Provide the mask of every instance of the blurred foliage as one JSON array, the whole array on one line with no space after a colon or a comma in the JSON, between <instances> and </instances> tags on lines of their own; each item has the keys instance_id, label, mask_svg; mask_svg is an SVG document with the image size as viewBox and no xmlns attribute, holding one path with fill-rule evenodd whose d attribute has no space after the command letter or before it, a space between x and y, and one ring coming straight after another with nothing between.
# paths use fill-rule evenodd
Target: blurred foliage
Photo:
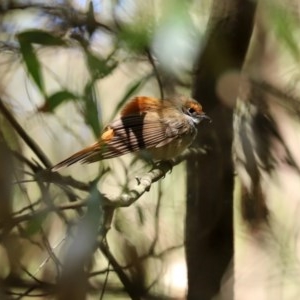
<instances>
[{"instance_id":1,"label":"blurred foliage","mask_svg":"<svg viewBox=\"0 0 300 300\"><path fill-rule=\"evenodd\" d=\"M71 92L66 90L62 90L57 92L56 92L51 95L46 97L46 100L44 104L40 107L38 109L39 112L47 113L48 112L54 112L55 109L61 104L70 100L73 100L78 99L78 96L77 96Z\"/></svg>"},{"instance_id":2,"label":"blurred foliage","mask_svg":"<svg viewBox=\"0 0 300 300\"><path fill-rule=\"evenodd\" d=\"M0 48L3 56L18 53L32 85L36 88L38 96L37 109L33 104L35 113L42 113L45 118L56 115L62 107L68 111L70 103L77 108L94 137L98 138L102 129L104 104L112 105L110 119L114 118L126 101L137 94L150 83L154 94L162 85L166 91L187 92L191 87L193 70L196 58L205 43L206 22L209 15L210 1L193 0L187 1L89 1L25 1L5 1L0 4L1 39ZM105 291L113 297L125 294L134 299L136 292L143 296L148 293L154 299L178 297L177 290L165 286L164 275L168 266L166 257L179 249L182 261L184 239L179 233L177 242L171 245L172 235L184 213L182 208L168 224L170 216L161 216L163 187L159 187L157 199L146 206L135 206L134 212L119 208L115 223L123 225L114 229L111 245L104 234L110 227L114 212L112 207L104 205L103 195L96 190L94 183L79 182L68 176L45 174L37 159L39 155L33 150L25 155L19 148L19 141L11 127L7 130L6 120L1 130L9 133L17 145L18 158L26 165L22 169L23 175L14 177L14 185L24 197L18 197L10 229L0 228L3 240L9 241L12 234L20 240L20 258L13 254L5 267L14 273L0 281L0 298L2 289L21 299L43 292L45 297L57 293L55 284L63 277L70 289L80 284L75 280L84 278L85 291L99 300L99 291ZM68 85L62 80L58 80L58 86L53 91L49 74L42 54L49 49L60 55L60 50L79 51L87 73L77 87L77 83ZM299 47L295 33L299 28L298 20L291 10L277 2L267 1L268 13L274 31L296 60L299 56ZM99 84L116 74L127 62L129 67L127 84L116 104L111 104L109 96L104 93L99 96ZM130 191L131 177L136 176L136 159L128 166L122 162L122 171L114 171L116 177L127 177L114 182L121 186L122 191ZM4 253L14 253L7 242L0 250L0 256L5 257ZM1 87L5 102L13 106L13 97L6 96L6 90ZM82 71L76 62L69 67L72 74ZM174 204L170 195L164 209L168 210ZM185 187L178 187L167 193L179 194ZM53 239L53 231L60 234L59 238ZM115 83L111 88L119 91L120 87ZM23 281L15 287L15 278ZM183 166L178 177L184 178ZM61 300L66 291L61 287ZM49 149L39 149L44 153L49 153ZM62 261L70 268L64 269ZM82 272L76 277L75 270ZM59 150L61 145L53 143ZM104 167L98 173L107 171ZM185 294L184 288L178 293ZM105 210L99 210L99 206L103 206ZM142 61L144 69L140 72ZM43 133L48 131L45 125ZM142 173L143 167L137 170ZM16 114L12 108L11 114Z\"/></svg>"},{"instance_id":3,"label":"blurred foliage","mask_svg":"<svg viewBox=\"0 0 300 300\"><path fill-rule=\"evenodd\" d=\"M275 33L276 37L278 37L282 43L287 48L289 53L293 56L295 62L299 62L299 46L298 37L299 33L298 31L300 24L299 16L294 12L292 6L284 5L286 4L279 1L272 1L266 0L267 7L267 11L270 17L271 22L270 23L271 29L273 29Z\"/></svg>"},{"instance_id":4,"label":"blurred foliage","mask_svg":"<svg viewBox=\"0 0 300 300\"><path fill-rule=\"evenodd\" d=\"M101 124L99 117L101 113L97 104L94 88L96 82L111 75L124 59L129 56L135 59L134 55L141 55L145 57L147 51L149 58L149 49L153 48L151 56L156 57L150 64L156 63L163 78L164 71L173 72L180 77L180 72L186 72L192 65L190 61L195 59L195 54L191 54L190 49L196 53L195 48L199 39L194 31L195 27L189 11L199 1L179 1L175 4L166 0L162 5L161 1L138 4L134 1L114 2L108 1L101 3L73 1L74 7L67 8L69 4L59 2L52 6L24 1L18 2L11 1L8 6L2 6L3 17L7 14L13 15L14 10L20 13L19 8L26 9L34 8L33 14L37 14L38 18L33 21L31 25L20 25L14 27L15 18L4 18L4 28L9 39L7 41L3 40L3 45L9 46L15 43L10 37L12 33L16 35L24 63L28 72L44 98L45 103L40 105L39 112L54 113L59 106L69 101L83 101L83 108L85 121L92 129L95 135L98 136L101 128L95 124ZM65 88L50 95L46 92L47 84L44 79L43 68L38 53L44 47L78 47L85 55L90 77L81 95ZM155 71L129 86L119 103L118 108L144 85L149 80L159 74ZM102 50L94 48L93 43L98 40L97 36L105 33L111 37L109 53L103 55ZM189 31L194 32L194 36L185 40L188 35ZM32 26L42 28L32 30ZM198 15L198 19L206 15ZM100 22L104 18L106 22ZM24 16L29 17L24 12ZM42 14L43 18L39 18Z\"/></svg>"},{"instance_id":5,"label":"blurred foliage","mask_svg":"<svg viewBox=\"0 0 300 300\"><path fill-rule=\"evenodd\" d=\"M9 71L5 74L15 74L13 68L23 69L27 76L24 82L17 82L25 93L20 98L29 98L29 113L24 110L25 106L19 105L17 117L14 108L4 116L19 122L18 137L23 140L24 151L18 150L15 158L22 162L20 175L10 178L9 183L15 191L12 210L8 212L9 222L6 227L1 223L2 242L0 249L0 256L9 258L2 259L6 275L0 279L0 291L21 299L40 295L41 298L54 295L58 299L83 299L87 294L92 298L116 299L117 296L136 299L147 295L159 299L185 294L184 288L173 289L171 280L166 278L174 258L184 266L183 249L183 222L177 222L178 215L183 215L183 197L180 203L175 202L184 191L183 183L175 190L168 190L167 203L162 202L166 188L159 184L157 192L148 193L156 196L148 204L143 200L129 209L118 208L108 205L106 195L98 189L101 184L104 189L117 186L120 196L113 196L116 202L131 201L140 195L131 189L136 185L136 175L145 172L145 165L137 156L128 162L118 159L118 168L109 169L110 163L103 163L97 172L95 180L91 182L79 181L69 176L46 172L41 165L51 165L47 155L49 151L43 144L53 121L65 111L65 115L61 119L68 118L75 110L95 138L99 136L103 127L103 118L113 119L128 100L146 88L153 91L150 95L163 94L162 86L171 91L188 88L191 83L191 67L202 36L199 32L208 16L204 13L191 15L193 8L201 6L199 1L178 1L175 6L172 1L73 1L9 1L0 4L1 56ZM111 86L117 91L117 101L112 103L109 95L101 91L102 82L111 80L124 69L126 84L121 88L117 82ZM36 136L22 124L29 119L34 119L38 113L41 117L37 130L42 130L42 138ZM14 97L3 89L1 103L15 107ZM56 135L62 135L61 129L69 129L76 138L81 139L81 133L73 133L73 123L69 127L58 125L54 131ZM71 66L60 59L62 55L75 55ZM74 82L69 82L59 73L68 68ZM57 143L58 138L53 143L58 152L64 146ZM166 226L171 228L166 239L164 230ZM109 116L104 116L105 107L110 107ZM176 182L184 182L184 176L177 176ZM184 166L178 168L180 174L184 174ZM180 276L186 281L184 271ZM189 79L182 83L183 76ZM30 99L33 93L36 100ZM163 212L169 215L162 218ZM14 280L18 280L15 287Z\"/></svg>"}]
</instances>

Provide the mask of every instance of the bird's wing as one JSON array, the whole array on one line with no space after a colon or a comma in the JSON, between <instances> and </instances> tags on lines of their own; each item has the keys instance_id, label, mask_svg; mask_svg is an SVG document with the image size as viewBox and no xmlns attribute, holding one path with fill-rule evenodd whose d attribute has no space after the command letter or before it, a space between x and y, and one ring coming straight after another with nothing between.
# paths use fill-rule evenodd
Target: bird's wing
<instances>
[{"instance_id":1,"label":"bird's wing","mask_svg":"<svg viewBox=\"0 0 300 300\"><path fill-rule=\"evenodd\" d=\"M99 143L101 150L84 159L83 162L93 162L102 159L106 159L115 157L149 148L161 147L169 143L184 133L183 127L184 129L183 123L174 118L172 122L165 122L157 118L156 119L145 115L132 115L123 117L111 123L102 135Z\"/></svg>"},{"instance_id":2,"label":"bird's wing","mask_svg":"<svg viewBox=\"0 0 300 300\"><path fill-rule=\"evenodd\" d=\"M160 118L145 114L125 116L112 122L105 130L98 141L92 145L74 154L53 167L51 171L55 171L73 164L77 162L86 163L91 163L97 161L117 157L132 152L136 152L148 148L158 148L164 146L185 133L184 123L176 118L170 118L171 121L167 122Z\"/></svg>"}]
</instances>

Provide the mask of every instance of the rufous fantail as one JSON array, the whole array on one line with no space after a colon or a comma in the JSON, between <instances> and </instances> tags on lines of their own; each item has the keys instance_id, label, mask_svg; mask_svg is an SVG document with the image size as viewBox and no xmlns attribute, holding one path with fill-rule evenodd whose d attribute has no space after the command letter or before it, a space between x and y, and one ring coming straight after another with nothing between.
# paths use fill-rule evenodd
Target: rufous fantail
<instances>
[{"instance_id":1,"label":"rufous fantail","mask_svg":"<svg viewBox=\"0 0 300 300\"><path fill-rule=\"evenodd\" d=\"M78 152L54 166L51 170L56 171L60 169L71 165L77 162L86 163L90 163L102 160L117 157L129 153L145 150L153 160L169 160L181 154L187 147L191 145L197 134L197 130L196 126L203 119L210 119L202 110L202 106L195 100L184 96L180 96L162 100L155 98L143 96L139 96L134 98L124 106L120 113L120 117L105 127L103 132L98 141Z\"/></svg>"}]
</instances>

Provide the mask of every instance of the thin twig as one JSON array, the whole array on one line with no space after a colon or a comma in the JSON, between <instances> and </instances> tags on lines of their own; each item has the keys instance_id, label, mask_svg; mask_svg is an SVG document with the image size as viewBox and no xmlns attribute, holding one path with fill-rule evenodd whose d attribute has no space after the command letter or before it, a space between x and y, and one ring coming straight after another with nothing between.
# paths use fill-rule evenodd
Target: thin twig
<instances>
[{"instance_id":1,"label":"thin twig","mask_svg":"<svg viewBox=\"0 0 300 300\"><path fill-rule=\"evenodd\" d=\"M103 206L115 208L120 207L127 207L139 199L144 193L148 191L153 183L165 177L167 173L171 171L174 166L180 163L186 159L189 155L207 154L207 150L204 148L199 148L197 149L191 149L187 150L181 155L175 159L167 162L163 162L156 166L150 171L144 175L139 178L139 183L130 191L121 195L112 195L102 194L102 200ZM11 226L26 221L30 220L35 217L39 216L51 211L56 211L72 209L85 207L87 204L87 199L82 199L73 202L57 205L51 205L51 207L43 208L36 210L33 212L23 214L15 217L11 219ZM68 180L64 181L66 178L69 179L69 176L65 178L59 175L63 180L63 182L68 182ZM87 184L83 184L84 188L83 190L86 191ZM78 182L77 188L81 187L81 182ZM0 228L4 225L0 223Z\"/></svg>"},{"instance_id":2,"label":"thin twig","mask_svg":"<svg viewBox=\"0 0 300 300\"><path fill-rule=\"evenodd\" d=\"M163 161L158 164L150 171L144 175L138 178L138 182L136 186L132 190L127 193L122 194L121 196L105 195L104 200L108 201L108 205L115 207L127 207L136 201L146 192L150 190L152 183L156 182L161 179L165 177L168 172L172 171L173 167L178 164L187 159L190 155L199 155L207 154L207 149L203 148L196 149L192 149L186 150L183 154L172 160L168 161Z\"/></svg>"},{"instance_id":3,"label":"thin twig","mask_svg":"<svg viewBox=\"0 0 300 300\"><path fill-rule=\"evenodd\" d=\"M110 268L106 268L102 270L90 272L88 275L89 278L98 276L99 275L103 275L107 273L108 272L114 272L113 268L111 268L110 265L109 263L109 266Z\"/></svg>"},{"instance_id":4,"label":"thin twig","mask_svg":"<svg viewBox=\"0 0 300 300\"><path fill-rule=\"evenodd\" d=\"M56 184L62 187L66 186L70 186L74 188L82 191L89 192L91 188L91 183L86 183L79 181L75 179L70 176L63 176L58 173L47 170L43 170L43 171L39 173L39 180L41 180L45 182L52 183Z\"/></svg>"},{"instance_id":5,"label":"thin twig","mask_svg":"<svg viewBox=\"0 0 300 300\"><path fill-rule=\"evenodd\" d=\"M63 204L56 206L51 207L46 207L27 213L11 218L9 226L12 228L17 224L27 221L32 220L32 219L43 215L50 212L57 211L67 210L72 209L81 208L87 205L87 201L88 200L85 199L81 200L77 200L79 201ZM0 222L0 228L4 226L4 224Z\"/></svg>"},{"instance_id":6,"label":"thin twig","mask_svg":"<svg viewBox=\"0 0 300 300\"><path fill-rule=\"evenodd\" d=\"M131 298L133 300L141 300L140 296L136 294L136 290L135 287L124 271L120 266L119 264L113 255L110 251L108 246L105 240L101 236L99 243L99 248L104 255L112 266L117 275L124 287L126 291Z\"/></svg>"},{"instance_id":7,"label":"thin twig","mask_svg":"<svg viewBox=\"0 0 300 300\"><path fill-rule=\"evenodd\" d=\"M28 146L36 155L44 165L47 168L51 168L52 165L49 160L41 149L31 137L27 134L23 128L14 117L4 104L2 99L0 97L0 110L3 115L23 140Z\"/></svg>"},{"instance_id":8,"label":"thin twig","mask_svg":"<svg viewBox=\"0 0 300 300\"><path fill-rule=\"evenodd\" d=\"M107 285L109 273L110 262L109 261L106 274L102 289L101 291L100 300L103 300L104 295Z\"/></svg>"},{"instance_id":9,"label":"thin twig","mask_svg":"<svg viewBox=\"0 0 300 300\"><path fill-rule=\"evenodd\" d=\"M60 29L65 32L71 27L75 27L84 26L88 23L88 14L75 9L69 5L49 5L37 3L23 4L25 3L18 3L13 1L9 1L8 6L6 10L7 11L12 10L18 10L22 9L23 10L30 9L34 8L39 9L48 14L54 16L55 16L67 21L61 24ZM96 20L92 24L94 29L99 28L106 30L108 32L113 33L116 31L111 26L101 23ZM1 10L0 10L1 13L6 12Z\"/></svg>"},{"instance_id":10,"label":"thin twig","mask_svg":"<svg viewBox=\"0 0 300 300\"><path fill-rule=\"evenodd\" d=\"M153 68L154 73L159 87L160 93L161 100L162 99L164 99L164 94L162 81L159 73L155 62L152 55L151 51L150 51L147 47L145 51L146 53L148 58Z\"/></svg>"},{"instance_id":11,"label":"thin twig","mask_svg":"<svg viewBox=\"0 0 300 300\"><path fill-rule=\"evenodd\" d=\"M35 275L43 268L46 263L50 260L51 256L49 255L38 267L34 274ZM53 253L55 249L63 243L66 239L66 237L63 237L57 244L52 247L52 248Z\"/></svg>"}]
</instances>

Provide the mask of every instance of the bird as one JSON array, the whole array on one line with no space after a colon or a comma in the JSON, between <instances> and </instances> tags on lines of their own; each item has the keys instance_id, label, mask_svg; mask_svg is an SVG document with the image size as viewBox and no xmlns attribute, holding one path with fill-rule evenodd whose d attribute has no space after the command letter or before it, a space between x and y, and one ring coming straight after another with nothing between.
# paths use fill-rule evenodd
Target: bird
<instances>
[{"instance_id":1,"label":"bird","mask_svg":"<svg viewBox=\"0 0 300 300\"><path fill-rule=\"evenodd\" d=\"M197 134L197 125L204 119L211 120L202 110L201 104L195 100L189 97L180 95L167 98L162 100L158 98L145 96L139 96L135 97L126 104L120 112L120 117L113 121L105 127L99 139L93 144L79 151L52 167L50 170L54 172L78 162L83 163L91 163L106 159L114 158L129 153L144 151L150 156L152 161L169 160L176 157L189 147L194 140Z\"/></svg>"}]
</instances>

